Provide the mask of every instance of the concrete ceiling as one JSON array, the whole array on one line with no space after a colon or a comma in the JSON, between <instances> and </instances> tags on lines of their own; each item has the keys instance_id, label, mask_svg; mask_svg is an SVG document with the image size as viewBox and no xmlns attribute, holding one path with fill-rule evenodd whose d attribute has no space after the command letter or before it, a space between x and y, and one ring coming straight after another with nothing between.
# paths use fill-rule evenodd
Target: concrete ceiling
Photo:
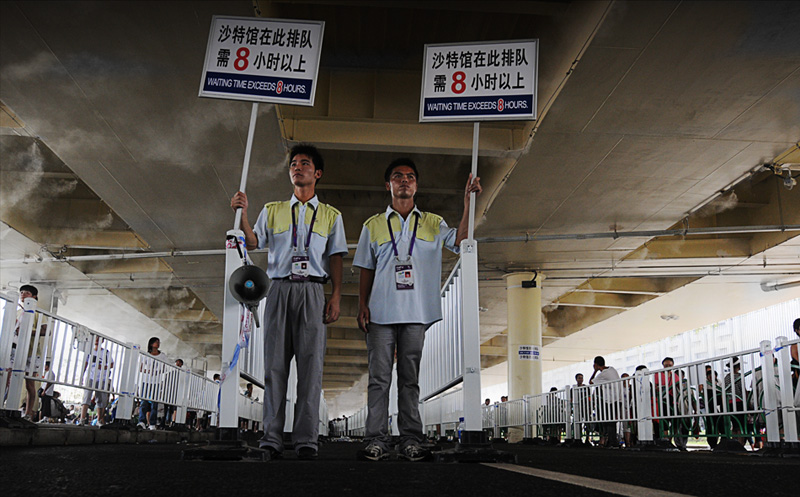
<instances>
[{"instance_id":1,"label":"concrete ceiling","mask_svg":"<svg viewBox=\"0 0 800 497\"><path fill-rule=\"evenodd\" d=\"M420 207L442 214L451 226L459 220L472 136L469 124L418 124L420 60L424 43L539 38L539 121L482 124L479 170L486 190L478 205L478 237L536 236L705 227L800 224L800 188L787 191L774 171L791 175L800 133L800 6L791 2L491 2L240 1L234 2L7 2L0 3L0 151L2 155L2 221L45 249L44 257L222 248L224 233L233 225L228 200L238 187L250 107L249 103L196 98L212 14L325 20L326 28L315 107L261 106L248 185L253 220L263 202L287 198L291 186L285 171L285 150L299 140L321 146L328 166L319 188L320 197L343 211L348 242L356 242L363 219L384 208L388 199L380 179L385 165L400 154L414 158L421 168ZM482 244L480 256L484 365L504 361L505 297L502 275L516 270L537 269L545 272L546 345L601 323L691 284L709 273L750 278L752 285L800 275L800 253L793 232L766 234L612 238ZM221 256L176 257L71 263L87 278L73 281L39 267L33 276L75 293L104 287L200 355L219 355L223 268ZM357 274L348 258L342 319L329 329L324 385L330 396L349 389L365 372L366 348L355 324ZM31 268L13 264L4 248L2 285ZM759 165L784 162L785 169L759 170Z\"/></svg>"}]
</instances>

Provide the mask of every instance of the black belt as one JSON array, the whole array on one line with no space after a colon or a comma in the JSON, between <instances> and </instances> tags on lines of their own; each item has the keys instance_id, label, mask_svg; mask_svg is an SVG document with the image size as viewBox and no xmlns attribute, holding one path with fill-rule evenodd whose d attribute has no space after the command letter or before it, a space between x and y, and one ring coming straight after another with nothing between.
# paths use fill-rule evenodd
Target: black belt
<instances>
[{"instance_id":1,"label":"black belt","mask_svg":"<svg viewBox=\"0 0 800 497\"><path fill-rule=\"evenodd\" d=\"M285 280L298 283L304 281L308 281L316 283L326 284L328 281L328 277L309 276L307 280L292 280L288 277L272 278L273 281L281 281Z\"/></svg>"}]
</instances>

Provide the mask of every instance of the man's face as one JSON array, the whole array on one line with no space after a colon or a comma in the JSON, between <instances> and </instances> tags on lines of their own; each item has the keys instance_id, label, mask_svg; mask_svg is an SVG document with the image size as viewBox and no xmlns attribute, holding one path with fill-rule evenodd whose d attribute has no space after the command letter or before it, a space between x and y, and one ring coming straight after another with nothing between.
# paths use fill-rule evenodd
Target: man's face
<instances>
[{"instance_id":1,"label":"man's face","mask_svg":"<svg viewBox=\"0 0 800 497\"><path fill-rule=\"evenodd\" d=\"M593 366L594 371L601 371L602 369L603 368L596 363L594 363Z\"/></svg>"},{"instance_id":2,"label":"man's face","mask_svg":"<svg viewBox=\"0 0 800 497\"><path fill-rule=\"evenodd\" d=\"M21 302L24 302L25 299L30 298L36 298L33 294L33 293L28 290L22 290L20 293L20 297L19 297Z\"/></svg>"},{"instance_id":3,"label":"man's face","mask_svg":"<svg viewBox=\"0 0 800 497\"><path fill-rule=\"evenodd\" d=\"M669 359L662 361L662 366L665 368L670 368L674 366L674 362L671 360L667 360Z\"/></svg>"},{"instance_id":4,"label":"man's face","mask_svg":"<svg viewBox=\"0 0 800 497\"><path fill-rule=\"evenodd\" d=\"M490 405L490 399L485 399L485 404L486 406Z\"/></svg>"},{"instance_id":5,"label":"man's face","mask_svg":"<svg viewBox=\"0 0 800 497\"><path fill-rule=\"evenodd\" d=\"M393 198L407 199L415 197L417 189L416 175L411 167L407 166L397 166L391 172L388 183L386 183L386 189L391 192Z\"/></svg>"},{"instance_id":6,"label":"man's face","mask_svg":"<svg viewBox=\"0 0 800 497\"><path fill-rule=\"evenodd\" d=\"M313 161L308 155L302 154L296 154L291 160L289 167L290 180L294 186L304 187L314 185L318 179L322 177L322 170L316 170Z\"/></svg>"},{"instance_id":7,"label":"man's face","mask_svg":"<svg viewBox=\"0 0 800 497\"><path fill-rule=\"evenodd\" d=\"M583 384L584 379L583 375L578 375L576 376L577 384L579 385Z\"/></svg>"}]
</instances>

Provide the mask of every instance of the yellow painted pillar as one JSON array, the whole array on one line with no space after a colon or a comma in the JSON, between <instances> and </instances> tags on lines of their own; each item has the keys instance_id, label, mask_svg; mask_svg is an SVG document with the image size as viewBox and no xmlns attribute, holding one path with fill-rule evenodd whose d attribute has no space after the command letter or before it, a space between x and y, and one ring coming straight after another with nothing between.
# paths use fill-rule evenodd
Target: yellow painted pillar
<instances>
[{"instance_id":1,"label":"yellow painted pillar","mask_svg":"<svg viewBox=\"0 0 800 497\"><path fill-rule=\"evenodd\" d=\"M534 395L542 392L542 366L541 362L542 332L541 290L544 275L532 272L523 272L506 275L508 326L508 400L521 399L526 395ZM521 441L524 434L522 429L509 429L509 442Z\"/></svg>"}]
</instances>

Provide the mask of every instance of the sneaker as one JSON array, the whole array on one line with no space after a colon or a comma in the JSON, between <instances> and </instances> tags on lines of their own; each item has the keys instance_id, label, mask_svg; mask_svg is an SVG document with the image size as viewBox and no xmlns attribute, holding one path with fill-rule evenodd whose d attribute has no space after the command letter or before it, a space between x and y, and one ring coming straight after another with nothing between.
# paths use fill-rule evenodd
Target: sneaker
<instances>
[{"instance_id":1,"label":"sneaker","mask_svg":"<svg viewBox=\"0 0 800 497\"><path fill-rule=\"evenodd\" d=\"M149 428L150 431L156 431L157 429L156 425L150 425Z\"/></svg>"},{"instance_id":2,"label":"sneaker","mask_svg":"<svg viewBox=\"0 0 800 497\"><path fill-rule=\"evenodd\" d=\"M430 456L430 452L422 448L416 444L409 444L400 450L398 456L409 461L415 462L424 460Z\"/></svg>"},{"instance_id":3,"label":"sneaker","mask_svg":"<svg viewBox=\"0 0 800 497\"><path fill-rule=\"evenodd\" d=\"M300 460L313 460L317 459L318 455L317 450L311 447L301 447L297 452L297 458Z\"/></svg>"},{"instance_id":4,"label":"sneaker","mask_svg":"<svg viewBox=\"0 0 800 497\"><path fill-rule=\"evenodd\" d=\"M143 430L147 429L147 424L146 426L144 422L139 422L137 425L137 427Z\"/></svg>"},{"instance_id":5,"label":"sneaker","mask_svg":"<svg viewBox=\"0 0 800 497\"><path fill-rule=\"evenodd\" d=\"M366 460L378 461L386 459L391 455L380 445L375 443L370 443L368 446L358 452L358 459L361 460L367 459Z\"/></svg>"}]
</instances>

